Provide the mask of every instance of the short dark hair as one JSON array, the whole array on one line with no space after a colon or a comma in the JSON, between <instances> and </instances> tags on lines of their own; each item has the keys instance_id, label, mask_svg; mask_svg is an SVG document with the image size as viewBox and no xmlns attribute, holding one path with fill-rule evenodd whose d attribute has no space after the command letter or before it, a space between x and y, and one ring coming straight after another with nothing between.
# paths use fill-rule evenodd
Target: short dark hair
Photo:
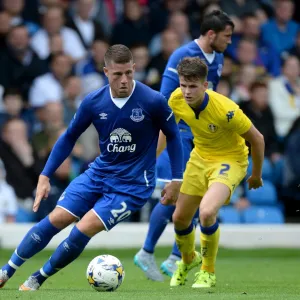
<instances>
[{"instance_id":1,"label":"short dark hair","mask_svg":"<svg viewBox=\"0 0 300 300\"><path fill-rule=\"evenodd\" d=\"M129 48L124 45L120 44L115 44L117 45L110 46L106 52L104 58L105 64L106 66L110 64L112 62L119 64L124 64L133 61L133 57L131 52Z\"/></svg>"},{"instance_id":2,"label":"short dark hair","mask_svg":"<svg viewBox=\"0 0 300 300\"><path fill-rule=\"evenodd\" d=\"M10 87L6 89L5 90L3 94L3 100L5 101L7 96L16 96L16 95L22 98L22 94L20 90L21 89L19 89L16 87Z\"/></svg>"},{"instance_id":3,"label":"short dark hair","mask_svg":"<svg viewBox=\"0 0 300 300\"><path fill-rule=\"evenodd\" d=\"M178 74L179 76L184 78L184 79L193 81L198 80L206 80L208 72L208 68L205 62L198 57L184 57L179 63L177 67Z\"/></svg>"},{"instance_id":4,"label":"short dark hair","mask_svg":"<svg viewBox=\"0 0 300 300\"><path fill-rule=\"evenodd\" d=\"M252 92L256 89L260 88L264 88L266 89L268 88L266 83L263 81L256 80L258 81L254 81L250 86L250 92Z\"/></svg>"},{"instance_id":5,"label":"short dark hair","mask_svg":"<svg viewBox=\"0 0 300 300\"><path fill-rule=\"evenodd\" d=\"M200 29L200 33L201 35L205 35L209 30L213 30L214 32L218 33L225 30L226 26L228 25L232 27L232 31L234 28L234 23L226 13L220 10L215 10L210 13L205 16L204 16Z\"/></svg>"}]
</instances>

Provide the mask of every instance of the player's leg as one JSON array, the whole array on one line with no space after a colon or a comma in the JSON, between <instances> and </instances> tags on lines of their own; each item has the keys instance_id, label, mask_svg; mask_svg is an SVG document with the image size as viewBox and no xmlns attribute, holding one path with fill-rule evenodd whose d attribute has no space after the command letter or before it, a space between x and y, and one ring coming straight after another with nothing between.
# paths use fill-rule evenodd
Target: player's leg
<instances>
[{"instance_id":1,"label":"player's leg","mask_svg":"<svg viewBox=\"0 0 300 300\"><path fill-rule=\"evenodd\" d=\"M66 211L60 208L55 208L50 214L30 229L12 255L7 264L3 266L0 270L0 288L4 286L8 279L12 277L17 269L26 261L45 248L53 237L64 228L76 220L76 218L72 215Z\"/></svg>"},{"instance_id":2,"label":"player's leg","mask_svg":"<svg viewBox=\"0 0 300 300\"><path fill-rule=\"evenodd\" d=\"M175 206L167 206L157 203L152 212L150 218L148 231L144 245L134 257L134 262L145 274L147 278L156 281L163 281L164 279L157 266L154 255L154 251L158 240L168 224L175 209Z\"/></svg>"},{"instance_id":3,"label":"player's leg","mask_svg":"<svg viewBox=\"0 0 300 300\"><path fill-rule=\"evenodd\" d=\"M189 271L201 263L201 257L199 253L195 251L195 227L193 223L193 219L196 212L199 206L201 200L201 196L192 196L185 194L181 192L177 201L175 211L173 215L173 219L175 230L175 236L177 245L180 251L183 259L179 262L177 262L178 268L173 274L170 284L171 286L175 286L184 285Z\"/></svg>"},{"instance_id":4,"label":"player's leg","mask_svg":"<svg viewBox=\"0 0 300 300\"><path fill-rule=\"evenodd\" d=\"M160 268L162 272L166 275L170 277L172 277L174 273L177 269L177 262L181 260L181 254L175 241L173 245L172 251L168 258L161 264ZM197 226L199 218L199 214L198 209L193 219L193 222L195 229Z\"/></svg>"},{"instance_id":5,"label":"player's leg","mask_svg":"<svg viewBox=\"0 0 300 300\"><path fill-rule=\"evenodd\" d=\"M73 228L70 234L57 248L53 254L40 270L31 275L25 283L20 288L20 290L37 290L45 282L47 278L53 275L76 259L82 252L92 237L98 233L104 230L108 231L116 225L129 217L133 213L140 209L147 201L147 199L141 199L119 194L104 194L95 204L91 210L87 212L84 216Z\"/></svg>"},{"instance_id":6,"label":"player's leg","mask_svg":"<svg viewBox=\"0 0 300 300\"><path fill-rule=\"evenodd\" d=\"M201 247L202 263L201 270L196 276L195 282L192 287L194 288L203 287L211 287L215 286L216 282L215 271L215 263L218 250L219 240L220 234L219 225L217 221L217 215L219 210L225 203L230 196L230 190L224 183L214 182L209 188L207 192L204 196L201 202L200 207L200 221L201 235L200 233Z\"/></svg>"},{"instance_id":7,"label":"player's leg","mask_svg":"<svg viewBox=\"0 0 300 300\"><path fill-rule=\"evenodd\" d=\"M162 272L170 277L172 277L173 273L175 272L177 268L177 264L176 264L181 258L181 254L177 246L176 241L175 241L173 245L172 251L168 258L162 263L160 269L161 267ZM190 131L185 129L186 128L181 128L180 131L183 149L183 160L184 166L186 166L188 161L189 161L191 152L194 147L193 140L193 136ZM196 218L198 219L199 214L196 213Z\"/></svg>"},{"instance_id":8,"label":"player's leg","mask_svg":"<svg viewBox=\"0 0 300 300\"><path fill-rule=\"evenodd\" d=\"M56 206L55 210L51 213L49 217L51 222L61 229L72 223L76 220L78 220L88 212L94 205L98 199L101 194L99 194L99 187L95 185L93 181L84 173L73 180L59 199ZM38 286L39 283L35 276L38 278L40 272L35 272L32 277L31 275L28 279L22 286L25 291L28 287L29 290L31 286Z\"/></svg>"},{"instance_id":9,"label":"player's leg","mask_svg":"<svg viewBox=\"0 0 300 300\"><path fill-rule=\"evenodd\" d=\"M44 265L40 270L34 273L26 280L24 284L20 286L20 290L25 291L31 291L38 290L41 286L46 280L46 279L55 274L75 260L83 251L86 246L92 237L99 232L105 230L105 227L101 220L99 219L93 210L88 211L82 219L74 226L69 235L56 249L48 261Z\"/></svg>"},{"instance_id":10,"label":"player's leg","mask_svg":"<svg viewBox=\"0 0 300 300\"><path fill-rule=\"evenodd\" d=\"M246 175L247 164L242 165L236 162L230 162L225 164L217 164L209 178L209 187L202 200L200 206L200 222L201 232L200 236L201 244L202 264L200 272L197 274L193 288L212 287L216 285L215 266L219 243L220 231L217 219L217 215L221 207L225 204L229 202L231 194L233 193L234 189Z\"/></svg>"},{"instance_id":11,"label":"player's leg","mask_svg":"<svg viewBox=\"0 0 300 300\"><path fill-rule=\"evenodd\" d=\"M139 251L134 257L134 262L145 274L147 278L156 281L163 281L164 279L157 266L154 255L155 247L161 235L165 229L167 225L170 220L175 209L175 206L164 206L159 201L154 208L151 213L147 235L143 247ZM159 157L157 161L157 165L156 170L159 184L163 184L164 181L171 179L171 175L170 164L168 154L165 149Z\"/></svg>"}]
</instances>

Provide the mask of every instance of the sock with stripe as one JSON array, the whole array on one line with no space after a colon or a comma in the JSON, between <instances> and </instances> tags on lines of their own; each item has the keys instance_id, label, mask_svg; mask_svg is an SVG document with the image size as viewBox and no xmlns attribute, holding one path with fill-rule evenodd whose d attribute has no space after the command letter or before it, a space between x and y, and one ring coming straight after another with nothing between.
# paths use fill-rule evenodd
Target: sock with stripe
<instances>
[{"instance_id":1,"label":"sock with stripe","mask_svg":"<svg viewBox=\"0 0 300 300\"><path fill-rule=\"evenodd\" d=\"M76 259L82 252L90 240L90 238L79 230L75 225L70 234L57 248L53 254L50 258L40 270L31 275L35 277L41 286L45 280L49 277L53 275Z\"/></svg>"},{"instance_id":2,"label":"sock with stripe","mask_svg":"<svg viewBox=\"0 0 300 300\"><path fill-rule=\"evenodd\" d=\"M193 223L191 223L189 227L183 230L177 230L175 227L175 233L176 243L181 253L182 259L185 264L189 264L193 261L195 253L195 228Z\"/></svg>"},{"instance_id":3,"label":"sock with stripe","mask_svg":"<svg viewBox=\"0 0 300 300\"><path fill-rule=\"evenodd\" d=\"M53 237L61 230L51 224L48 216L42 220L30 229L12 255L8 263L2 267L2 271L7 271L8 277L12 277L16 270L27 260L45 248Z\"/></svg>"},{"instance_id":4,"label":"sock with stripe","mask_svg":"<svg viewBox=\"0 0 300 300\"><path fill-rule=\"evenodd\" d=\"M220 231L218 222L217 222L211 226L207 227L200 225L201 231L200 237L201 245L202 264L201 269L211 273L215 273L215 265L218 249L219 243Z\"/></svg>"}]
</instances>

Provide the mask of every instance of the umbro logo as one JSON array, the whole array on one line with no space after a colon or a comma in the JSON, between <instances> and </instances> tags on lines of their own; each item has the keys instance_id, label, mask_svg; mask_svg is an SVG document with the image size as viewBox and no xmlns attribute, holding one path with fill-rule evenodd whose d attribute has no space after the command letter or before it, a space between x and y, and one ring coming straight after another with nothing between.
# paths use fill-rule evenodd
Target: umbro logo
<instances>
[{"instance_id":1,"label":"umbro logo","mask_svg":"<svg viewBox=\"0 0 300 300\"><path fill-rule=\"evenodd\" d=\"M107 114L105 113L100 113L99 115L100 119L104 119L102 120L107 119Z\"/></svg>"}]
</instances>

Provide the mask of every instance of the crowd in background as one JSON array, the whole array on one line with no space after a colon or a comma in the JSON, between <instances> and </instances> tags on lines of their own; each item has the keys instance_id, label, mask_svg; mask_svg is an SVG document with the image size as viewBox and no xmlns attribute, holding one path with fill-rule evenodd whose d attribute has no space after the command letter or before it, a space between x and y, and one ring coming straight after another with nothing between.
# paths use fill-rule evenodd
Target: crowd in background
<instances>
[{"instance_id":1,"label":"crowd in background","mask_svg":"<svg viewBox=\"0 0 300 300\"><path fill-rule=\"evenodd\" d=\"M0 213L0 222L21 222L38 221L51 211L60 195L73 178L85 170L99 153L98 135L92 126L81 136L71 155L55 173L51 181L52 188L48 200L43 202L38 214L30 213L38 177L56 140L68 125L82 100L88 93L107 84L107 80L103 73L104 55L109 45L120 43L130 47L136 64L135 79L142 82L159 91L163 72L169 57L175 49L199 37L201 18L212 10L221 9L228 13L236 25L231 44L226 51L222 75L217 91L236 101L265 137L266 155L263 178L272 185L271 191L275 190L276 205L285 216L286 221L298 220L300 199L300 161L299 157L300 150L300 44L299 3L289 0L111 0L2 0L0 10ZM243 183L232 199L231 207L240 212L251 206L251 199L259 199L259 191L254 195L249 195ZM148 220L144 209L141 215L135 217L136 220Z\"/></svg>"}]
</instances>

